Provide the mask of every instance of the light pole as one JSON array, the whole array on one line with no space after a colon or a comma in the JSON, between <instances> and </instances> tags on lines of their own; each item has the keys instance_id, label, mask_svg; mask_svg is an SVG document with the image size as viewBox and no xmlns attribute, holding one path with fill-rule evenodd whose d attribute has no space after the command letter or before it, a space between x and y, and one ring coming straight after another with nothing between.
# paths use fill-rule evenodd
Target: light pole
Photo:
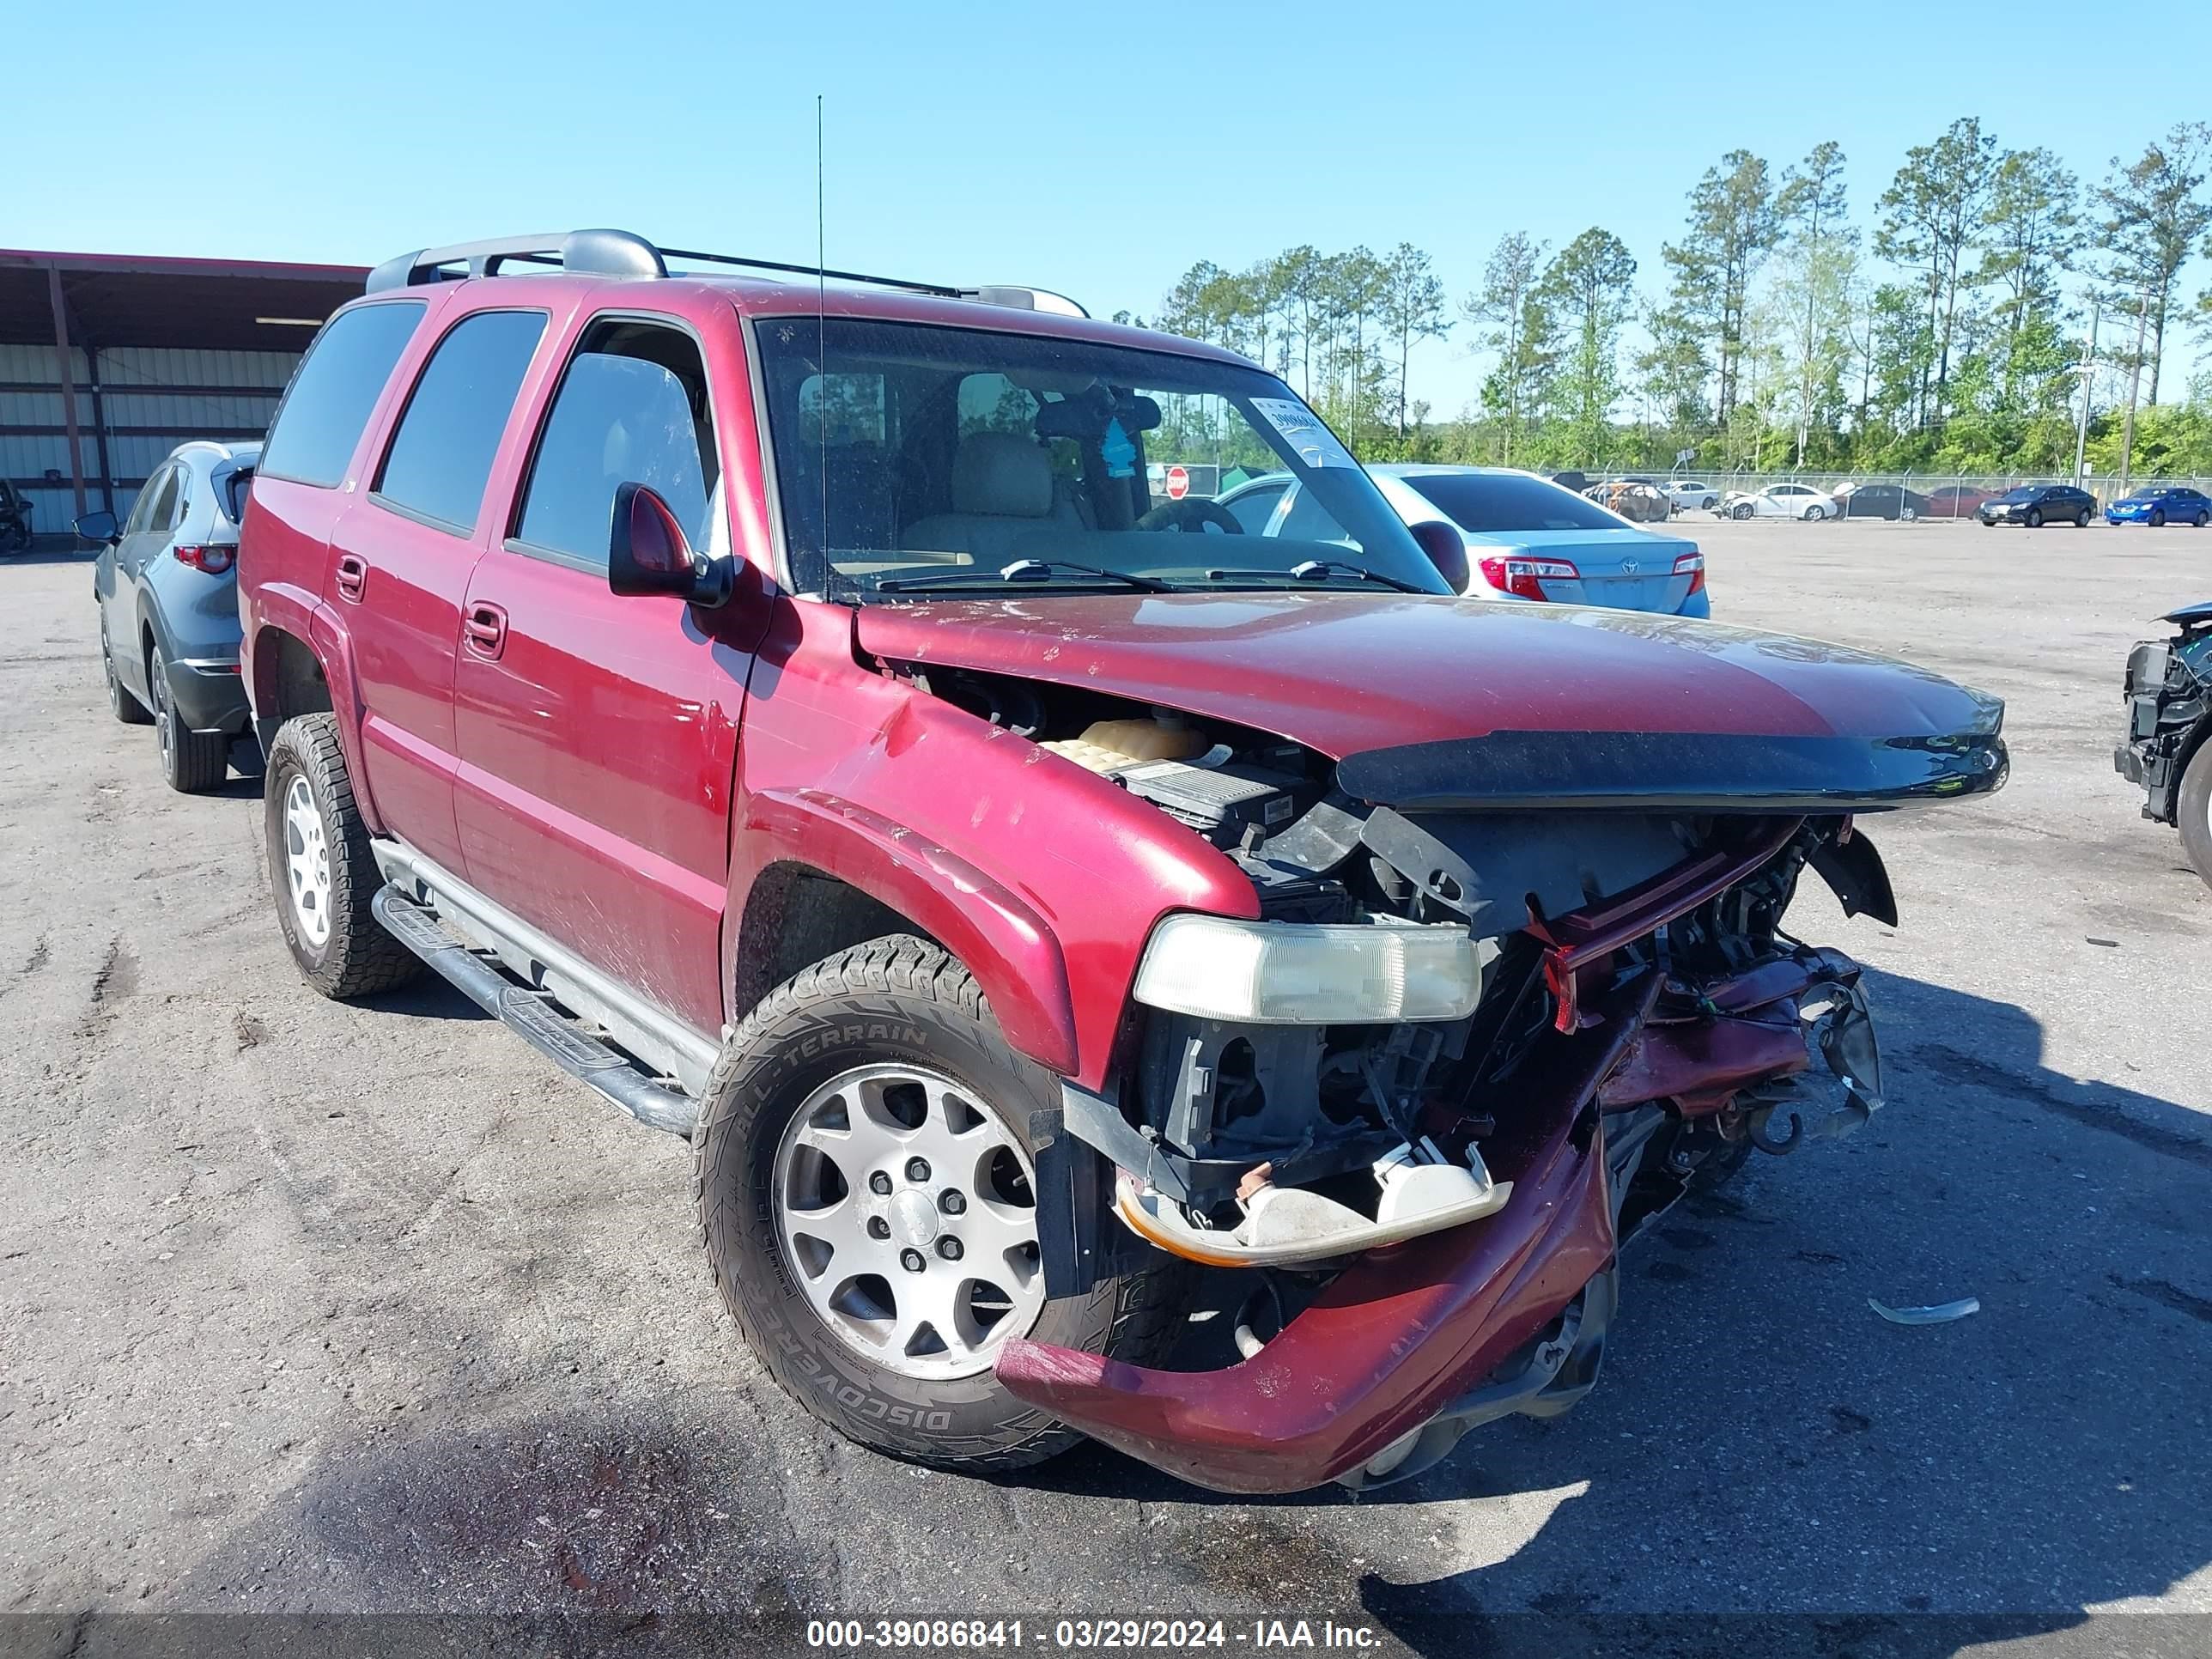
<instances>
[{"instance_id":1,"label":"light pole","mask_svg":"<svg viewBox=\"0 0 2212 1659\"><path fill-rule=\"evenodd\" d=\"M2135 349L2131 358L2129 397L2124 427L2118 499L2124 499L2129 493L2131 471L2132 452L2148 312L2148 291L2138 290L2136 296L2138 321Z\"/></svg>"},{"instance_id":2,"label":"light pole","mask_svg":"<svg viewBox=\"0 0 2212 1659\"><path fill-rule=\"evenodd\" d=\"M2077 370L2081 379L2081 398L2077 425L2077 437L2072 481L2078 489L2081 484L2085 456L2087 423L2089 416L2098 331L2100 318L2101 295L2093 296L2093 316L2083 358Z\"/></svg>"}]
</instances>

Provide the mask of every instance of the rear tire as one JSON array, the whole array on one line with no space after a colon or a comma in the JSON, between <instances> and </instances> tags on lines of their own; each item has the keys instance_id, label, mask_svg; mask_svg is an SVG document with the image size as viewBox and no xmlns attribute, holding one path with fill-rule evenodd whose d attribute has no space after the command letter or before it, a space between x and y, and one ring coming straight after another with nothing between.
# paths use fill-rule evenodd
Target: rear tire
<instances>
[{"instance_id":1,"label":"rear tire","mask_svg":"<svg viewBox=\"0 0 2212 1659\"><path fill-rule=\"evenodd\" d=\"M2074 521L2076 528L2087 528L2091 521L2091 515L2086 509L2078 513Z\"/></svg>"},{"instance_id":2,"label":"rear tire","mask_svg":"<svg viewBox=\"0 0 2212 1659\"><path fill-rule=\"evenodd\" d=\"M1007 1470L1041 1462L1078 1443L1078 1432L1008 1393L989 1369L990 1357L1011 1334L1137 1361L1165 1346L1182 1304L1185 1276L1176 1265L1100 1281L1088 1294L1043 1301L1042 1285L1007 1268L1030 1253L1004 1231L1034 1205L1031 1114L1057 1108L1055 1079L1007 1044L972 977L934 944L894 934L848 949L806 969L768 995L728 1039L707 1085L693 1139L695 1212L713 1279L746 1341L781 1385L811 1413L851 1439L897 1457L969 1471ZM1020 1181L955 1205L944 1193L1017 1152ZM946 1149L951 1132L985 1149L982 1160ZM1004 1287L1005 1313L983 1307L984 1287ZM950 1341L926 1322L933 1314L952 1331ZM907 1090L896 1126L884 1115Z\"/></svg>"},{"instance_id":3,"label":"rear tire","mask_svg":"<svg viewBox=\"0 0 2212 1659\"><path fill-rule=\"evenodd\" d=\"M2191 864L2208 886L2212 886L2212 737L2201 741L2194 756L2184 773L2177 796L2177 821L2185 850Z\"/></svg>"},{"instance_id":4,"label":"rear tire","mask_svg":"<svg viewBox=\"0 0 2212 1659\"><path fill-rule=\"evenodd\" d=\"M157 645L149 650L147 665L148 684L155 700L154 718L164 779L174 791L188 793L206 793L220 787L227 779L229 739L226 734L194 732L183 724L174 708L163 657Z\"/></svg>"},{"instance_id":5,"label":"rear tire","mask_svg":"<svg viewBox=\"0 0 2212 1659\"><path fill-rule=\"evenodd\" d=\"M347 775L335 714L325 712L296 717L283 725L270 749L264 778L264 818L271 884L282 933L307 982L326 997L343 1000L393 988L416 978L423 964L375 921L369 906L382 881Z\"/></svg>"},{"instance_id":6,"label":"rear tire","mask_svg":"<svg viewBox=\"0 0 2212 1659\"><path fill-rule=\"evenodd\" d=\"M103 622L100 635L102 664L111 713L118 721L125 725L143 726L153 724L155 716L124 686L116 672L112 651Z\"/></svg>"}]
</instances>

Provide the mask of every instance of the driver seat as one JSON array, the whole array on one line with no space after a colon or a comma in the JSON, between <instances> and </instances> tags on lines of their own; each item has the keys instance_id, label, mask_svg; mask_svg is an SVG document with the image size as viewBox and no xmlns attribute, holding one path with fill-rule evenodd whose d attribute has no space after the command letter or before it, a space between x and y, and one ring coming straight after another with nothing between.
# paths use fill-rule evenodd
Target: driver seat
<instances>
[{"instance_id":1,"label":"driver seat","mask_svg":"<svg viewBox=\"0 0 2212 1659\"><path fill-rule=\"evenodd\" d=\"M1031 531L1053 524L1079 533L1084 526L1071 499L1056 489L1049 453L1034 440L1012 433L982 431L963 436L956 450L950 483L952 512L927 516L906 526L899 539L902 550L970 556L978 566L997 569L1015 560L1017 543Z\"/></svg>"}]
</instances>

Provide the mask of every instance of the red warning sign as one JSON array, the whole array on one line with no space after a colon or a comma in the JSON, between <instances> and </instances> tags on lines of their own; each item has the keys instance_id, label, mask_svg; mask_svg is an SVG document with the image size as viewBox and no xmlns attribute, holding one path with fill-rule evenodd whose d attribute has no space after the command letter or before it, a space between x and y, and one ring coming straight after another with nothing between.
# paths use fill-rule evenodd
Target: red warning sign
<instances>
[{"instance_id":1,"label":"red warning sign","mask_svg":"<svg viewBox=\"0 0 2212 1659\"><path fill-rule=\"evenodd\" d=\"M1164 491L1169 499L1179 501L1187 495L1189 487L1189 475L1184 465L1169 465L1164 475Z\"/></svg>"}]
</instances>

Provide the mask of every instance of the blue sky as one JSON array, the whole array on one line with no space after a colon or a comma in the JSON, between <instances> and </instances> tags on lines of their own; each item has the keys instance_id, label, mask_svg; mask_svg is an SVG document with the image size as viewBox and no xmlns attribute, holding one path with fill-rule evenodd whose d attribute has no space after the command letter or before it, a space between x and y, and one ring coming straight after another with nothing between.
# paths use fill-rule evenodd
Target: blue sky
<instances>
[{"instance_id":1,"label":"blue sky","mask_svg":"<svg viewBox=\"0 0 2212 1659\"><path fill-rule=\"evenodd\" d=\"M2087 179L2177 121L2212 112L2212 5L2112 0L2090 13L2057 0L1941 0L1817 9L1775 5L886 5L750 6L666 0L592 6L190 7L115 0L27 9L11 25L7 246L368 263L422 244L584 224L619 224L668 243L805 260L815 247L814 95L825 95L829 262L938 279L1031 282L1077 295L1097 313L1151 310L1178 272L1200 257L1238 265L1293 244L1425 246L1455 300L1474 285L1497 236L1519 228L1558 246L1595 222L1625 239L1654 291L1689 186L1725 149L1744 145L1782 165L1832 137L1847 151L1854 213L1863 222L1908 146L1974 112L2009 147L2049 146ZM1449 413L1474 394L1479 371L1456 337L1417 360L1413 391ZM2199 65L2189 85L2129 86L2116 64ZM2031 83L2063 65L2066 85ZM2212 280L2200 260L2185 291Z\"/></svg>"}]
</instances>

